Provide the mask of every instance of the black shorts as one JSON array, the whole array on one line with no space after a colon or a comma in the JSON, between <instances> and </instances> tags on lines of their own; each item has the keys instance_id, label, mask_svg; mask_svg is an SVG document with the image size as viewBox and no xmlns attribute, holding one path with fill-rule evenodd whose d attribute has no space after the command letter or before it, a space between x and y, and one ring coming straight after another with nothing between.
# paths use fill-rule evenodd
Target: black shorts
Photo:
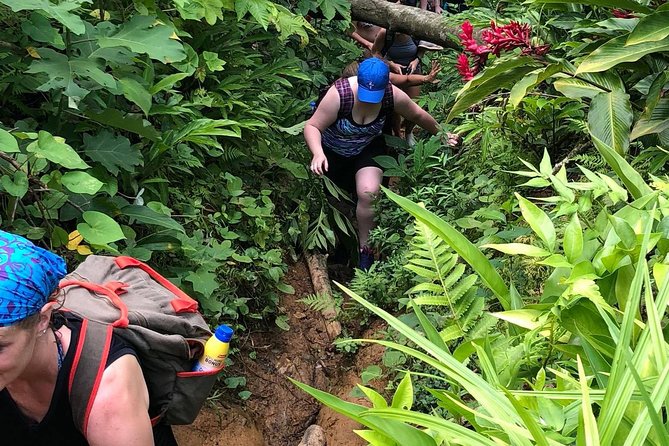
<instances>
[{"instance_id":1,"label":"black shorts","mask_svg":"<svg viewBox=\"0 0 669 446\"><path fill-rule=\"evenodd\" d=\"M360 154L350 157L346 157L326 149L325 152L328 162L328 171L324 174L339 187L348 192L354 194L356 190L355 183L355 176L357 171L365 167L381 167L373 158L378 156L387 154L387 149L384 137L380 136L373 140Z\"/></svg>"}]
</instances>

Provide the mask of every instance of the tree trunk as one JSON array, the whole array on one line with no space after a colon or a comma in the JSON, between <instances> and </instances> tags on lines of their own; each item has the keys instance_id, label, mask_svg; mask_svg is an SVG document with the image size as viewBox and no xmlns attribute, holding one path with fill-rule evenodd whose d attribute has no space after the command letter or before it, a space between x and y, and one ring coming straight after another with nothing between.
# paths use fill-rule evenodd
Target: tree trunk
<instances>
[{"instance_id":1,"label":"tree trunk","mask_svg":"<svg viewBox=\"0 0 669 446\"><path fill-rule=\"evenodd\" d=\"M384 0L350 0L352 19L368 22L387 29L408 34L415 38L432 42L448 48L460 50L461 46L455 37L459 31L445 26L441 15L415 7L407 6Z\"/></svg>"}]
</instances>

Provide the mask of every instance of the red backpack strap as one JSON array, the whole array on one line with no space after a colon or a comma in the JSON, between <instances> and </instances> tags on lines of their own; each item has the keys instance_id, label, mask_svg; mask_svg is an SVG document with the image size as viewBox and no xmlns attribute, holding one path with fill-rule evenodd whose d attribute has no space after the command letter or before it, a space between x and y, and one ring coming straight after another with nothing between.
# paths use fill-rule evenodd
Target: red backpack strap
<instances>
[{"instance_id":1,"label":"red backpack strap","mask_svg":"<svg viewBox=\"0 0 669 446\"><path fill-rule=\"evenodd\" d=\"M349 116L352 111L353 106L354 102L354 96L349 82L347 78L340 78L334 84L336 88L340 98L340 105L338 113L338 119Z\"/></svg>"},{"instance_id":2,"label":"red backpack strap","mask_svg":"<svg viewBox=\"0 0 669 446\"><path fill-rule=\"evenodd\" d=\"M85 436L87 429L91 408L97 394L106 365L112 338L113 329L111 325L93 321L83 318L68 382L68 393L75 425Z\"/></svg>"}]
</instances>

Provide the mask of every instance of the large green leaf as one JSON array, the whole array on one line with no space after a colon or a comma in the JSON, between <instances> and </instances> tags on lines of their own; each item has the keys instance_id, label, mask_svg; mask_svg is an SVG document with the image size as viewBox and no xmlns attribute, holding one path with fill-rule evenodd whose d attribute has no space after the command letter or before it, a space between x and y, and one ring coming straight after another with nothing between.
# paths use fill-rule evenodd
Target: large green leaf
<instances>
[{"instance_id":1,"label":"large green leaf","mask_svg":"<svg viewBox=\"0 0 669 446\"><path fill-rule=\"evenodd\" d=\"M662 40L669 36L669 11L665 12L657 12L642 18L627 38L626 45L634 45L646 42L650 42Z\"/></svg>"},{"instance_id":2,"label":"large green leaf","mask_svg":"<svg viewBox=\"0 0 669 446\"><path fill-rule=\"evenodd\" d=\"M591 137L597 149L609 165L622 181L635 199L638 199L653 192L652 190L643 179L639 173L619 154L615 150L599 139L591 133Z\"/></svg>"},{"instance_id":3,"label":"large green leaf","mask_svg":"<svg viewBox=\"0 0 669 446\"><path fill-rule=\"evenodd\" d=\"M615 89L624 90L624 85L620 77L616 73L608 72L603 73L583 73L577 77L563 78L557 80L552 84L556 89L566 96L572 98L593 98L599 93L611 91Z\"/></svg>"},{"instance_id":4,"label":"large green leaf","mask_svg":"<svg viewBox=\"0 0 669 446\"><path fill-rule=\"evenodd\" d=\"M201 20L203 17L209 25L214 25L218 19L223 20L223 10L234 10L234 0L175 0L175 4L181 16L185 19Z\"/></svg>"},{"instance_id":5,"label":"large green leaf","mask_svg":"<svg viewBox=\"0 0 669 446\"><path fill-rule=\"evenodd\" d=\"M23 32L37 42L48 43L59 49L64 49L65 46L64 41L61 35L56 29L51 26L50 20L40 13L33 12L28 20L21 22L21 28Z\"/></svg>"},{"instance_id":6,"label":"large green leaf","mask_svg":"<svg viewBox=\"0 0 669 446\"><path fill-rule=\"evenodd\" d=\"M642 43L634 45L626 45L627 36L620 36L607 42L588 55L577 68L577 74L591 72L599 72L607 70L621 63L637 61L647 54L669 50L669 37L662 40Z\"/></svg>"},{"instance_id":7,"label":"large green leaf","mask_svg":"<svg viewBox=\"0 0 669 446\"><path fill-rule=\"evenodd\" d=\"M57 89L63 89L65 94L77 103L87 95L91 86L87 85L85 89L80 85L81 79L88 79L111 91L116 91L117 87L116 80L109 74L103 71L101 65L96 59L80 58L69 59L66 55L47 48L42 48L38 50L40 58L32 62L26 73L44 73L49 79L37 88L40 91L47 91Z\"/></svg>"},{"instance_id":8,"label":"large green leaf","mask_svg":"<svg viewBox=\"0 0 669 446\"><path fill-rule=\"evenodd\" d=\"M173 87L176 83L191 75L188 73L176 73L169 75L162 79L154 85L149 91L153 95L163 90L169 89Z\"/></svg>"},{"instance_id":9,"label":"large green leaf","mask_svg":"<svg viewBox=\"0 0 669 446\"><path fill-rule=\"evenodd\" d=\"M564 3L571 4L579 4L621 9L644 13L649 13L653 11L646 6L639 3L633 0L533 0L533 3L543 3L560 4Z\"/></svg>"},{"instance_id":10,"label":"large green leaf","mask_svg":"<svg viewBox=\"0 0 669 446\"><path fill-rule=\"evenodd\" d=\"M484 254L464 236L449 224L434 214L408 199L394 193L384 187L386 195L421 222L425 224L441 238L469 264L479 275L481 279L493 292L506 310L511 309L510 293L508 288L495 268Z\"/></svg>"},{"instance_id":11,"label":"large green leaf","mask_svg":"<svg viewBox=\"0 0 669 446\"><path fill-rule=\"evenodd\" d=\"M509 103L515 107L519 105L521 100L527 95L528 91L555 74L561 71L562 65L558 63L555 63L528 73L525 77L515 84L511 90L509 98Z\"/></svg>"},{"instance_id":12,"label":"large green leaf","mask_svg":"<svg viewBox=\"0 0 669 446\"><path fill-rule=\"evenodd\" d=\"M266 30L272 18L275 8L271 2L267 0L235 0L235 7L237 14L238 20L241 20L246 14L250 13L253 18Z\"/></svg>"},{"instance_id":13,"label":"large green leaf","mask_svg":"<svg viewBox=\"0 0 669 446\"><path fill-rule=\"evenodd\" d=\"M0 178L0 183L1 189L8 193L10 195L14 197L21 198L27 193L29 186L29 181L26 173L21 170L18 170L14 172L12 176L8 175L2 175Z\"/></svg>"},{"instance_id":14,"label":"large green leaf","mask_svg":"<svg viewBox=\"0 0 669 446\"><path fill-rule=\"evenodd\" d=\"M47 0L0 0L0 3L7 5L15 12L27 10L37 10L41 11L48 16L58 21L77 35L84 33L85 27L83 20L79 16L72 13L72 11L79 8L85 3L91 3L91 0L64 0L57 3Z\"/></svg>"},{"instance_id":15,"label":"large green leaf","mask_svg":"<svg viewBox=\"0 0 669 446\"><path fill-rule=\"evenodd\" d=\"M159 213L146 206L134 205L129 205L122 208L121 212L125 215L138 221L145 224L158 226L178 231L185 234L184 228L176 221L167 215Z\"/></svg>"},{"instance_id":16,"label":"large green leaf","mask_svg":"<svg viewBox=\"0 0 669 446\"><path fill-rule=\"evenodd\" d=\"M13 153L20 152L17 141L14 136L4 129L0 129L0 152L9 153Z\"/></svg>"},{"instance_id":17,"label":"large green leaf","mask_svg":"<svg viewBox=\"0 0 669 446\"><path fill-rule=\"evenodd\" d=\"M131 145L130 141L126 138L122 136L118 136L107 130L103 130L102 132L94 136L88 134L84 134L83 139L84 144L83 147L87 156L93 160L100 163L112 174L117 175L121 169L128 172L133 172L136 166L142 165L142 158L141 153L137 147Z\"/></svg>"},{"instance_id":18,"label":"large green leaf","mask_svg":"<svg viewBox=\"0 0 669 446\"><path fill-rule=\"evenodd\" d=\"M654 108L649 119L642 118L637 121L630 135L630 139L633 140L645 135L656 133L660 133L669 128L669 98L661 98Z\"/></svg>"},{"instance_id":19,"label":"large green leaf","mask_svg":"<svg viewBox=\"0 0 669 446\"><path fill-rule=\"evenodd\" d=\"M110 243L126 238L119 224L107 215L96 211L85 211L82 216L85 222L77 224L77 229L86 241L94 245L106 246Z\"/></svg>"},{"instance_id":20,"label":"large green leaf","mask_svg":"<svg viewBox=\"0 0 669 446\"><path fill-rule=\"evenodd\" d=\"M601 93L597 95L592 99L588 115L588 122L591 133L621 154L625 154L629 146L630 133L633 117L632 109L628 94L621 90L616 89L608 93Z\"/></svg>"},{"instance_id":21,"label":"large green leaf","mask_svg":"<svg viewBox=\"0 0 669 446\"><path fill-rule=\"evenodd\" d=\"M152 104L152 95L144 86L135 80L130 78L123 78L118 81L126 99L138 105L147 117Z\"/></svg>"},{"instance_id":22,"label":"large green leaf","mask_svg":"<svg viewBox=\"0 0 669 446\"><path fill-rule=\"evenodd\" d=\"M174 32L173 28L162 23L153 16L144 16L136 15L132 19L121 26L118 31L109 36L99 38L98 43L101 48L115 47L120 46L128 48L137 53L146 54L153 59L158 60L164 63L171 63L180 61L186 58L186 54L180 42L172 38Z\"/></svg>"},{"instance_id":23,"label":"large green leaf","mask_svg":"<svg viewBox=\"0 0 669 446\"><path fill-rule=\"evenodd\" d=\"M516 193L515 194L516 198L518 199L522 214L525 220L545 244L550 253L555 251L556 235L554 224L547 214L533 203Z\"/></svg>"},{"instance_id":24,"label":"large green leaf","mask_svg":"<svg viewBox=\"0 0 669 446\"><path fill-rule=\"evenodd\" d=\"M66 188L75 193L92 195L98 192L104 184L96 178L85 172L81 171L72 171L64 174L61 179L61 182Z\"/></svg>"},{"instance_id":25,"label":"large green leaf","mask_svg":"<svg viewBox=\"0 0 669 446\"><path fill-rule=\"evenodd\" d=\"M536 69L537 65L535 60L530 57L523 56L505 60L485 70L465 85L461 91L447 118L448 121L497 90L508 86L520 80L528 73Z\"/></svg>"},{"instance_id":26,"label":"large green leaf","mask_svg":"<svg viewBox=\"0 0 669 446\"><path fill-rule=\"evenodd\" d=\"M152 141L158 140L160 136L159 134L149 121L143 119L141 115L133 114L125 114L119 109L108 108L99 113L89 112L86 115L93 120L102 124L129 131L144 137Z\"/></svg>"},{"instance_id":27,"label":"large green leaf","mask_svg":"<svg viewBox=\"0 0 669 446\"><path fill-rule=\"evenodd\" d=\"M44 131L40 131L38 135L38 140L28 145L27 151L33 153L37 156L48 160L69 169L83 169L91 167L84 162L73 148L66 143L63 138L55 137Z\"/></svg>"}]
</instances>

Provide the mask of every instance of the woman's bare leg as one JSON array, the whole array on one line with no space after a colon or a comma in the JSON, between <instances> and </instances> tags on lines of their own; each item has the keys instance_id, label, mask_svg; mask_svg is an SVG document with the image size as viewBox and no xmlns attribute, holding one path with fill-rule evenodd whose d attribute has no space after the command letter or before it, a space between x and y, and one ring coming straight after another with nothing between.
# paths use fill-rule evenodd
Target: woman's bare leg
<instances>
[{"instance_id":1,"label":"woman's bare leg","mask_svg":"<svg viewBox=\"0 0 669 446\"><path fill-rule=\"evenodd\" d=\"M357 198L356 217L358 226L359 244L361 248L368 244L369 232L375 226L373 209L372 208L372 201L379 191L383 176L382 170L377 167L368 166L358 170L355 176Z\"/></svg>"}]
</instances>

